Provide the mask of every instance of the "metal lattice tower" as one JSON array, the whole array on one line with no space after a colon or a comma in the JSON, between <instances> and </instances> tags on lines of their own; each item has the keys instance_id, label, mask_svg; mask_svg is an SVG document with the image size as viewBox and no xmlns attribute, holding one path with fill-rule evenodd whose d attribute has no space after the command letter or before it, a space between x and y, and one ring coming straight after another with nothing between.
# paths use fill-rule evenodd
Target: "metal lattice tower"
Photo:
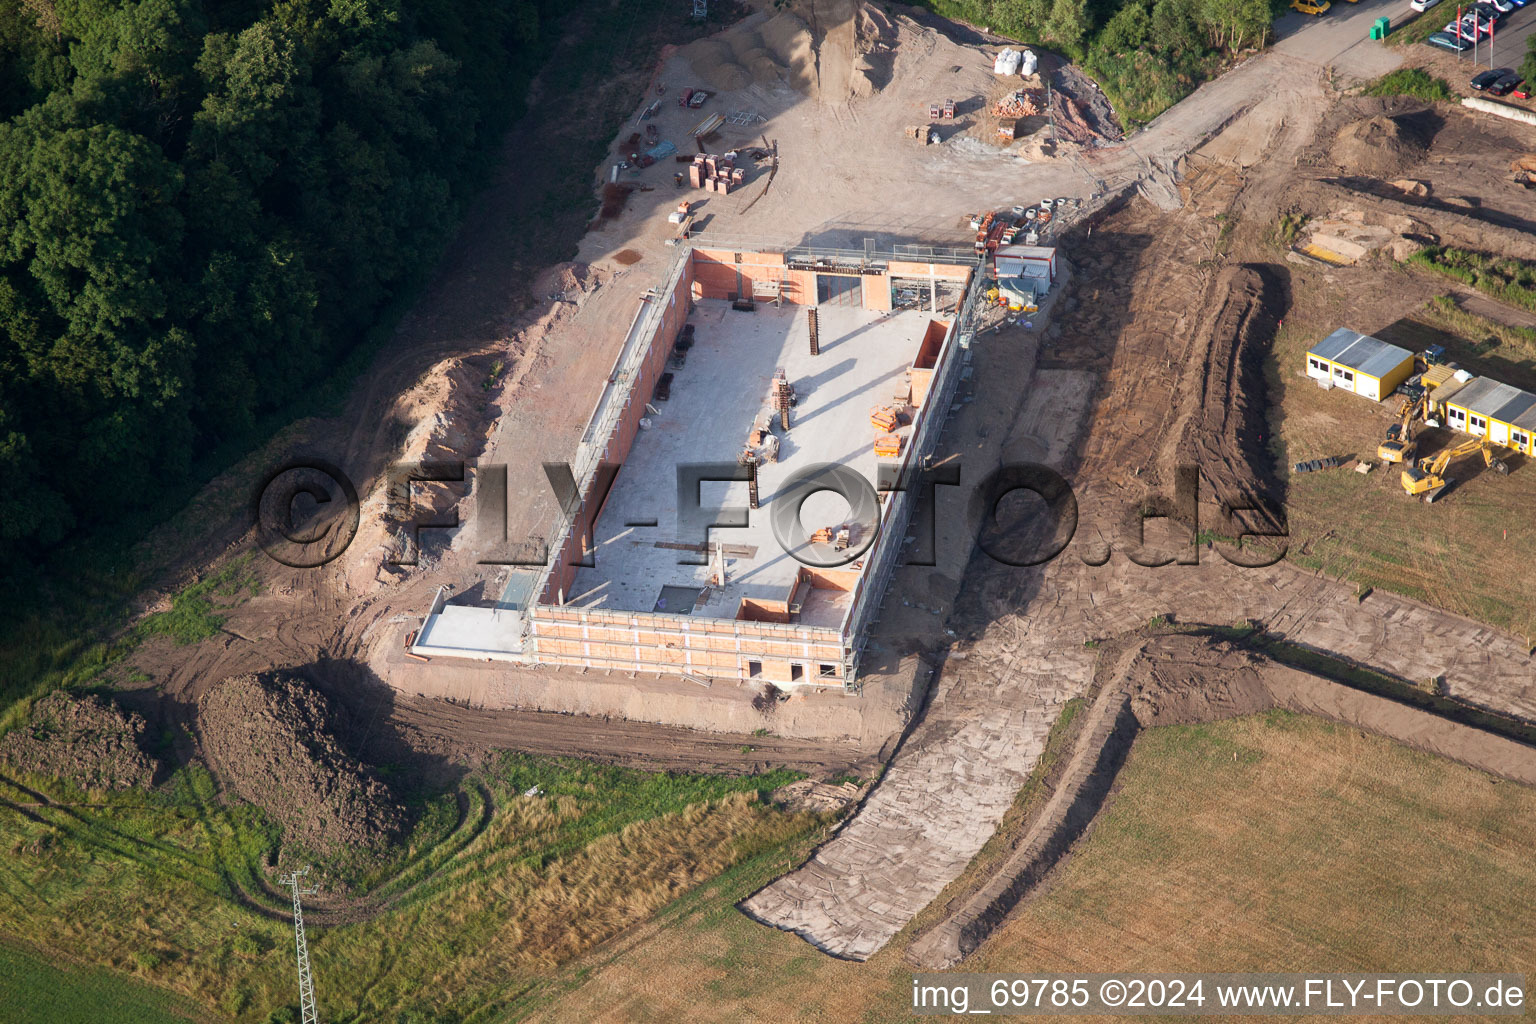
<instances>
[{"instance_id":1,"label":"metal lattice tower","mask_svg":"<svg viewBox=\"0 0 1536 1024\"><path fill-rule=\"evenodd\" d=\"M693 0L692 7L692 16L696 19L704 20L707 16L707 0Z\"/></svg>"},{"instance_id":2,"label":"metal lattice tower","mask_svg":"<svg viewBox=\"0 0 1536 1024\"><path fill-rule=\"evenodd\" d=\"M279 883L290 888L293 898L293 912L300 997L301 1024L318 1024L318 1018L312 980L312 975L302 914L301 896L318 893L318 888L302 888L302 881L310 869L306 867L279 878Z\"/></svg>"}]
</instances>

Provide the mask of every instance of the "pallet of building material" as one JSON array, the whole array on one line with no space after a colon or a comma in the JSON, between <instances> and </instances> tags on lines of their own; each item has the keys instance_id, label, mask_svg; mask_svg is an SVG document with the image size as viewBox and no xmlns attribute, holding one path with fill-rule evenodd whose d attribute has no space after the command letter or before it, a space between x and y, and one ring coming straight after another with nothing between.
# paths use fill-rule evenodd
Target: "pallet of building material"
<instances>
[{"instance_id":1,"label":"pallet of building material","mask_svg":"<svg viewBox=\"0 0 1536 1024\"><path fill-rule=\"evenodd\" d=\"M905 127L904 131L905 137L915 139L921 144L927 145L932 141L933 135L933 131L931 125L913 125Z\"/></svg>"},{"instance_id":2,"label":"pallet of building material","mask_svg":"<svg viewBox=\"0 0 1536 1024\"><path fill-rule=\"evenodd\" d=\"M689 134L698 139L703 139L717 130L724 122L724 116L717 112L706 117L693 128Z\"/></svg>"},{"instance_id":3,"label":"pallet of building material","mask_svg":"<svg viewBox=\"0 0 1536 1024\"><path fill-rule=\"evenodd\" d=\"M878 436L874 443L874 452L877 457L898 457L902 447L902 436L888 433Z\"/></svg>"},{"instance_id":4,"label":"pallet of building material","mask_svg":"<svg viewBox=\"0 0 1536 1024\"><path fill-rule=\"evenodd\" d=\"M872 426L880 430L882 434L891 434L899 424L898 416L895 410L888 406L877 406L870 409L869 418Z\"/></svg>"},{"instance_id":5,"label":"pallet of building material","mask_svg":"<svg viewBox=\"0 0 1536 1024\"><path fill-rule=\"evenodd\" d=\"M956 105L954 99L945 99L941 113L942 120L954 121L956 114Z\"/></svg>"},{"instance_id":6,"label":"pallet of building material","mask_svg":"<svg viewBox=\"0 0 1536 1024\"><path fill-rule=\"evenodd\" d=\"M825 544L831 544L833 537L833 529L826 527L822 527L813 532L810 539L812 543Z\"/></svg>"}]
</instances>

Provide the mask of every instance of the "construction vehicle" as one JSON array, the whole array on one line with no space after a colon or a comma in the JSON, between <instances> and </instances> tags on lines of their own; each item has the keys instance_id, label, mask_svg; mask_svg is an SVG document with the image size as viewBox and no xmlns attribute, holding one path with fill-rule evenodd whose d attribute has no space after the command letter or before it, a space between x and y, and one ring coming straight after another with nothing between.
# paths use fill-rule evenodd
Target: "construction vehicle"
<instances>
[{"instance_id":1,"label":"construction vehicle","mask_svg":"<svg viewBox=\"0 0 1536 1024\"><path fill-rule=\"evenodd\" d=\"M1444 476L1446 469L1455 459L1477 452L1481 454L1487 466L1500 474L1508 474L1508 465L1495 455L1495 446L1483 438L1474 438L1440 452L1435 456L1418 459L1417 465L1403 469L1401 475L1402 486L1409 496L1420 498L1427 503L1433 503L1450 482Z\"/></svg>"},{"instance_id":2,"label":"construction vehicle","mask_svg":"<svg viewBox=\"0 0 1536 1024\"><path fill-rule=\"evenodd\" d=\"M1377 457L1387 463L1404 463L1412 460L1416 447L1415 435L1428 403L1429 391L1421 391L1416 398L1405 398L1399 411L1399 420L1388 428L1386 437L1377 450Z\"/></svg>"}]
</instances>

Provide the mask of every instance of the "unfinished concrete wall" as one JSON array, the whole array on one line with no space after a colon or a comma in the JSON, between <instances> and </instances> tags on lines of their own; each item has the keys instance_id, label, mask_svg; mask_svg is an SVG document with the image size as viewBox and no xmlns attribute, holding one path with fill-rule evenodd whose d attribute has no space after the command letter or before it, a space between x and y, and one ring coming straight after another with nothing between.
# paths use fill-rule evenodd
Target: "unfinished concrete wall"
<instances>
[{"instance_id":1,"label":"unfinished concrete wall","mask_svg":"<svg viewBox=\"0 0 1536 1024\"><path fill-rule=\"evenodd\" d=\"M559 606L539 606L530 617L531 635L540 662L609 669L646 670L740 679L756 678L780 684L817 681L833 685L842 683L843 646L839 629L736 619L722 619ZM832 673L824 673L823 666L834 666Z\"/></svg>"},{"instance_id":2,"label":"unfinished concrete wall","mask_svg":"<svg viewBox=\"0 0 1536 1024\"><path fill-rule=\"evenodd\" d=\"M787 302L805 302L804 282L796 275L792 280L783 254L739 252L695 248L691 256L693 278L692 295L694 299L733 299L739 295L752 296L754 282L772 282L780 286ZM815 287L812 279L809 291L809 302L815 302Z\"/></svg>"},{"instance_id":3,"label":"unfinished concrete wall","mask_svg":"<svg viewBox=\"0 0 1536 1024\"><path fill-rule=\"evenodd\" d=\"M863 297L863 308L873 311L888 311L892 309L892 298L890 278L888 274L865 276L862 281Z\"/></svg>"},{"instance_id":4,"label":"unfinished concrete wall","mask_svg":"<svg viewBox=\"0 0 1536 1024\"><path fill-rule=\"evenodd\" d=\"M603 449L602 461L619 467L626 460L639 430L639 421L646 414L645 404L650 400L692 306L691 295L693 261L684 259L679 275L670 290L644 301L658 304L662 312L651 338L640 341L646 346L645 353L637 368L618 420ZM585 542L601 510L603 474L598 473L588 482L570 528L562 539L546 584L536 599L543 603L558 603L562 595L568 595L576 573L576 565L586 557Z\"/></svg>"}]
</instances>

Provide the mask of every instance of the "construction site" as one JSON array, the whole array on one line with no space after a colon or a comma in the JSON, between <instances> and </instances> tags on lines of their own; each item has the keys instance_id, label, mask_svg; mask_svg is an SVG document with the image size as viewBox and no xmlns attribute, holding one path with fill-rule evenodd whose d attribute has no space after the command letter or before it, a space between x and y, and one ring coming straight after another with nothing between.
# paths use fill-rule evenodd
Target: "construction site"
<instances>
[{"instance_id":1,"label":"construction site","mask_svg":"<svg viewBox=\"0 0 1536 1024\"><path fill-rule=\"evenodd\" d=\"M1363 93L1359 67L1391 69L1404 52L1351 36L1347 61L1325 21L1294 19L1274 45L1233 64L1146 126L1124 126L1086 71L1057 54L919 11L848 2L767 4L666 47L631 74L612 117L581 128L608 141L575 257L537 269L497 262L516 183L496 185L345 415L307 421L281 444L343 466L359 483L357 535L338 558L312 570L252 562L261 586L223 608L218 634L190 645L149 641L113 669L135 736L158 724L228 792L262 808L293 849L410 849L373 892L323 886L304 911L341 940L366 932L385 958L409 945L386 934L422 893L448 902L495 870L528 886L514 928L483 898L478 960L451 959L465 987L536 1019L847 1019L876 1004L902 1020L889 979L920 969L1108 969L1160 961L1159 935L1222 930L1293 894L1264 837L1292 826L1317 840L1306 863L1321 872L1348 830L1305 818L1287 789L1326 751L1321 801L1347 776L1367 793L1438 793L1444 779L1499 801L1536 786L1536 587L1520 556L1536 536L1536 240L1536 193L1520 181L1536 127L1467 105ZM1243 895L1111 932L1121 946L1073 948L1079 864L1131 861L1144 893L1177 889L1151 834L1229 849L1175 820L1119 830L1117 814L1202 799L1187 779L1225 775L1284 809L1283 821L1211 784L1223 841L1262 853L1249 878L1203 861L1190 868ZM641 819L593 856L538 847L617 776L584 775L553 797L556 769L523 757L732 780L742 793L667 811L691 830L671 847ZM1253 923L1254 962L1352 957L1351 938L1315 940L1347 894L1321 887L1283 927ZM582 898L595 923L530 954L571 869L621 865ZM298 865L277 857L241 884L240 898L286 923ZM1048 468L1071 494L1007 492L982 510L977 487L1002 466ZM1164 793L1136 758L1174 735L1195 768ZM697 997L719 945L739 952L741 994ZM402 503L387 468L462 459L461 477L410 480ZM246 522L210 532L208 567L252 547ZM1389 970L1437 938L1429 931L1376 936ZM394 1007L384 986L336 997L363 1020ZM95 772L147 786L155 767L115 755ZM1402 798L1416 829L1434 831L1455 810ZM31 767L57 764L40 725L15 751ZM334 943L324 967L364 974L374 961ZM234 724L244 720L291 764L275 770ZM159 973L190 992L202 975L168 955ZM1189 947L1188 963L1220 969L1220 942ZM1466 961L1490 971L1504 947L1490 937ZM803 774L758 804L755 778ZM1031 545L1048 559L996 557Z\"/></svg>"},{"instance_id":2,"label":"construction site","mask_svg":"<svg viewBox=\"0 0 1536 1024\"><path fill-rule=\"evenodd\" d=\"M909 481L941 433L975 327L981 280L974 257L965 251L881 254L832 250L730 251L691 246L682 250L662 289L647 292L578 449L574 479L579 497L523 612L527 632L516 644L527 662L758 681L779 685L850 686L854 681L868 623L877 612L911 514ZM441 606L423 622L412 653L478 656L464 644L434 645ZM856 474L857 489L829 470Z\"/></svg>"}]
</instances>

